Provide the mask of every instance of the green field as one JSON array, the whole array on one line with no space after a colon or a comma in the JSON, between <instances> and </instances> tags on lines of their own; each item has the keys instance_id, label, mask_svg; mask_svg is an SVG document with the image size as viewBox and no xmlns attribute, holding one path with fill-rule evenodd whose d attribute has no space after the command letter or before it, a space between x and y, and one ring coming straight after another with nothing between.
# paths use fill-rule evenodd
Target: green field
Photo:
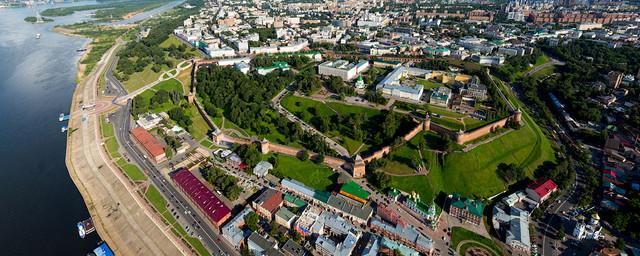
<instances>
[{"instance_id":1,"label":"green field","mask_svg":"<svg viewBox=\"0 0 640 256\"><path fill-rule=\"evenodd\" d=\"M130 164L125 164L123 165L119 165L119 166L126 174L131 180L136 181L142 181L146 180L146 176L136 165Z\"/></svg>"},{"instance_id":2,"label":"green field","mask_svg":"<svg viewBox=\"0 0 640 256\"><path fill-rule=\"evenodd\" d=\"M192 46L185 43L173 35L172 35L158 46L162 47L160 48L166 49L173 45L173 46L177 47L183 44L188 47L186 51L192 56L196 56L199 54L197 49L196 49ZM186 62L185 62L184 66L180 66L183 68L185 67L190 63Z\"/></svg>"},{"instance_id":3,"label":"green field","mask_svg":"<svg viewBox=\"0 0 640 256\"><path fill-rule=\"evenodd\" d=\"M514 163L525 169L528 176L532 177L534 170L546 160L555 161L554 150L549 140L544 134L542 130L524 110L523 113L524 126L485 144L479 146L468 152L455 152L447 154L439 168L430 164L430 171L427 177L392 177L393 186L405 191L414 191L419 192L422 198L432 198L440 191L450 194L454 192L459 192L466 196L485 198L489 197L506 189L508 185L496 173L497 165L501 163ZM507 91L507 97L518 107L524 109L519 101ZM507 89L501 84L502 91Z\"/></svg>"},{"instance_id":4,"label":"green field","mask_svg":"<svg viewBox=\"0 0 640 256\"><path fill-rule=\"evenodd\" d=\"M428 90L444 86L446 86L446 85L435 82L429 80L423 79L418 79L417 82L417 84L423 85L424 89L424 90Z\"/></svg>"},{"instance_id":5,"label":"green field","mask_svg":"<svg viewBox=\"0 0 640 256\"><path fill-rule=\"evenodd\" d=\"M172 91L178 91L182 92L183 90L182 86L178 80L172 79L167 80L157 84L151 88L146 90L137 96L143 98L147 102L151 101L150 100L158 90L165 90L169 92ZM169 101L149 109L148 111L155 113L165 112L176 106L169 99Z\"/></svg>"},{"instance_id":6,"label":"green field","mask_svg":"<svg viewBox=\"0 0 640 256\"><path fill-rule=\"evenodd\" d=\"M128 77L130 78L122 83L124 87L128 92L132 92L144 86L153 82L157 81L161 74L169 69L165 66L162 66L162 70L159 72L155 72L151 69L153 65L149 65L141 72L135 73Z\"/></svg>"},{"instance_id":7,"label":"green field","mask_svg":"<svg viewBox=\"0 0 640 256\"><path fill-rule=\"evenodd\" d=\"M465 255L464 252L472 247L480 247L488 250L493 255L504 255L503 250L492 240L488 238L468 230L461 227L453 227L452 230L451 247L455 250L460 243L464 241L473 241L473 243L467 243L461 247L461 249L458 253L461 255Z\"/></svg>"},{"instance_id":8,"label":"green field","mask_svg":"<svg viewBox=\"0 0 640 256\"><path fill-rule=\"evenodd\" d=\"M190 115L193 122L191 126L189 131L195 140L199 141L207 137L207 135L210 129L209 125L208 125L204 119L200 114L196 108L195 105L190 104L189 107L189 115Z\"/></svg>"},{"instance_id":9,"label":"green field","mask_svg":"<svg viewBox=\"0 0 640 256\"><path fill-rule=\"evenodd\" d=\"M167 202L158 191L155 186L149 186L145 192L145 196L152 205L163 217L165 222L173 227L172 231L177 234L183 238L197 251L199 255L210 255L209 253L200 241L196 238L188 236L186 232L173 216L167 208Z\"/></svg>"},{"instance_id":10,"label":"green field","mask_svg":"<svg viewBox=\"0 0 640 256\"><path fill-rule=\"evenodd\" d=\"M101 129L103 137L106 138L114 136L114 128L112 123L107 121L105 116L102 116L100 119L101 125Z\"/></svg>"},{"instance_id":11,"label":"green field","mask_svg":"<svg viewBox=\"0 0 640 256\"><path fill-rule=\"evenodd\" d=\"M336 173L329 168L321 164L317 164L310 161L302 161L297 158L284 155L278 153L278 165L271 173L275 176L280 176L286 178L297 180L310 187L319 190L329 190L335 182ZM268 154L263 156L263 160L266 160L275 154Z\"/></svg>"}]
</instances>

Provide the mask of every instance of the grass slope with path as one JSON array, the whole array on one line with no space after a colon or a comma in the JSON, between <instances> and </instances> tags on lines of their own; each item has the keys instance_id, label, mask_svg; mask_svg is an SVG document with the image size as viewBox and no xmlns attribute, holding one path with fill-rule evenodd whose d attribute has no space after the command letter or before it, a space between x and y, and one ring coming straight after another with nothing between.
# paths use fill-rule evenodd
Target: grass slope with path
<instances>
[{"instance_id":1,"label":"grass slope with path","mask_svg":"<svg viewBox=\"0 0 640 256\"><path fill-rule=\"evenodd\" d=\"M484 249L496 256L505 255L503 251L494 241L489 238L483 236L468 230L461 227L452 227L451 247L453 248L461 255L465 255L465 251L473 247L479 247Z\"/></svg>"}]
</instances>

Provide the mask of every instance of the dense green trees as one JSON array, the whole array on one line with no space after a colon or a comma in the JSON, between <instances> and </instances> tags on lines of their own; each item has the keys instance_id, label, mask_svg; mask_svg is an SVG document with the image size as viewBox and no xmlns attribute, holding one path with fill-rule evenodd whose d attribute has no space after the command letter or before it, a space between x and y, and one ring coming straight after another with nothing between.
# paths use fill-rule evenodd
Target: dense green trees
<instances>
[{"instance_id":1,"label":"dense green trees","mask_svg":"<svg viewBox=\"0 0 640 256\"><path fill-rule=\"evenodd\" d=\"M259 220L259 216L254 212L252 211L244 217L245 224L247 228L253 231L258 231L259 227L258 224Z\"/></svg>"},{"instance_id":2,"label":"dense green trees","mask_svg":"<svg viewBox=\"0 0 640 256\"><path fill-rule=\"evenodd\" d=\"M262 122L273 121L267 110L270 100L288 84L293 81L294 75L288 71L285 72L275 71L264 76L256 75L248 76L230 67L211 66L206 68L201 68L196 75L197 85L197 91L203 100L203 104L208 113L214 115L218 113L211 112L217 107L224 110L224 115L230 120L241 127L251 129L255 131L261 131L260 126Z\"/></svg>"},{"instance_id":3,"label":"dense green trees","mask_svg":"<svg viewBox=\"0 0 640 256\"><path fill-rule=\"evenodd\" d=\"M351 96L355 95L355 90L353 86L351 86L345 85L341 77L334 76L330 76L326 84L328 89L333 92L340 95L347 96Z\"/></svg>"},{"instance_id":4,"label":"dense green trees","mask_svg":"<svg viewBox=\"0 0 640 256\"><path fill-rule=\"evenodd\" d=\"M249 28L249 33L256 33L259 35L259 39L261 42L265 42L269 39L273 39L277 38L277 36L275 28L251 28L250 30Z\"/></svg>"},{"instance_id":5,"label":"dense green trees","mask_svg":"<svg viewBox=\"0 0 640 256\"><path fill-rule=\"evenodd\" d=\"M388 99L384 97L380 91L372 91L368 90L364 95L364 99L370 102L371 102L383 105L387 104L388 100Z\"/></svg>"},{"instance_id":6,"label":"dense green trees","mask_svg":"<svg viewBox=\"0 0 640 256\"><path fill-rule=\"evenodd\" d=\"M520 167L515 164L510 164L500 163L497 167L497 172L500 177L505 181L509 183L518 181L523 179L526 175L524 169Z\"/></svg>"},{"instance_id":7,"label":"dense green trees","mask_svg":"<svg viewBox=\"0 0 640 256\"><path fill-rule=\"evenodd\" d=\"M225 172L213 166L208 166L201 170L201 172L207 181L208 181L213 185L226 197L231 200L236 200L242 192L242 188L237 185L238 181L235 177L225 174Z\"/></svg>"},{"instance_id":8,"label":"dense green trees","mask_svg":"<svg viewBox=\"0 0 640 256\"><path fill-rule=\"evenodd\" d=\"M609 223L613 228L626 234L632 239L636 240L640 239L640 192L633 190L628 190L627 196L628 200L624 208L618 211L605 213L604 217Z\"/></svg>"},{"instance_id":9,"label":"dense green trees","mask_svg":"<svg viewBox=\"0 0 640 256\"><path fill-rule=\"evenodd\" d=\"M304 56L279 56L265 55L261 55L256 57L250 62L256 67L266 67L270 66L275 62L286 62L290 65L295 68L300 68L311 61L308 57Z\"/></svg>"},{"instance_id":10,"label":"dense green trees","mask_svg":"<svg viewBox=\"0 0 640 256\"><path fill-rule=\"evenodd\" d=\"M571 184L574 174L574 170L569 165L569 161L566 159L562 159L555 163L550 161L546 161L538 167L534 172L534 176L537 178L541 178L545 177L550 179L554 181L561 189L565 189Z\"/></svg>"},{"instance_id":11,"label":"dense green trees","mask_svg":"<svg viewBox=\"0 0 640 256\"><path fill-rule=\"evenodd\" d=\"M252 168L261 160L261 154L258 150L256 145L254 144L250 144L248 145L238 145L234 150L243 161L246 164Z\"/></svg>"},{"instance_id":12,"label":"dense green trees","mask_svg":"<svg viewBox=\"0 0 640 256\"><path fill-rule=\"evenodd\" d=\"M419 68L433 70L448 70L449 68L449 63L445 60L435 59L431 59L433 60L424 61L416 63L415 66Z\"/></svg>"},{"instance_id":13,"label":"dense green trees","mask_svg":"<svg viewBox=\"0 0 640 256\"><path fill-rule=\"evenodd\" d=\"M191 57L185 45L176 46L171 44L166 50L159 46L173 33L173 29L181 25L185 18L197 11L200 8L192 9L178 9L174 15L161 18L150 21L144 24L151 26L150 32L147 37L139 40L128 42L126 46L120 51L115 75L122 81L128 80L130 75L137 72L142 72L147 66L151 65L154 72L160 72L163 66L173 68L178 63L174 63L167 57L170 56L176 59L185 59ZM192 5L197 6L202 6L202 1L198 0L187 1Z\"/></svg>"},{"instance_id":14,"label":"dense green trees","mask_svg":"<svg viewBox=\"0 0 640 256\"><path fill-rule=\"evenodd\" d=\"M179 126L184 128L187 129L191 126L192 122L191 118L187 115L186 115L184 110L180 107L174 107L173 109L169 110L167 114L168 114L171 119L175 121Z\"/></svg>"},{"instance_id":15,"label":"dense green trees","mask_svg":"<svg viewBox=\"0 0 640 256\"><path fill-rule=\"evenodd\" d=\"M307 95L309 95L321 88L322 84L322 82L315 74L311 73L306 73L301 75L301 77L298 82L294 83L292 89L294 90L298 90Z\"/></svg>"}]
</instances>

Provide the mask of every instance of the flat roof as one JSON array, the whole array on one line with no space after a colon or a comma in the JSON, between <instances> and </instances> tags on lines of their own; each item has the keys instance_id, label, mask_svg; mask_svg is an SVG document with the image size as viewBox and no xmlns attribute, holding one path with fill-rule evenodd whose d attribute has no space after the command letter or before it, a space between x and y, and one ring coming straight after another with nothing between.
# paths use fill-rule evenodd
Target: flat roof
<instances>
[{"instance_id":1,"label":"flat roof","mask_svg":"<svg viewBox=\"0 0 640 256\"><path fill-rule=\"evenodd\" d=\"M362 199L366 201L369 197L370 196L369 192L368 192L356 183L354 181L350 181L341 186L341 191L339 192L343 193L344 192Z\"/></svg>"},{"instance_id":2,"label":"flat roof","mask_svg":"<svg viewBox=\"0 0 640 256\"><path fill-rule=\"evenodd\" d=\"M170 175L177 185L180 186L185 193L191 197L191 198L210 219L217 225L223 220L230 215L230 208L225 205L219 198L192 174L189 170L183 168L181 169L170 174Z\"/></svg>"}]
</instances>

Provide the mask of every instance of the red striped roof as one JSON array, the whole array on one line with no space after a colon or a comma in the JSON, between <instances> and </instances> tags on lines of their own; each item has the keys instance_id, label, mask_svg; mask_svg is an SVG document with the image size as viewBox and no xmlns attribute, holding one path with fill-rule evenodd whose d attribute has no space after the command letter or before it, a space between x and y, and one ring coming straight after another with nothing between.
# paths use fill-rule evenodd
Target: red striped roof
<instances>
[{"instance_id":1,"label":"red striped roof","mask_svg":"<svg viewBox=\"0 0 640 256\"><path fill-rule=\"evenodd\" d=\"M227 217L230 215L230 209L218 198L214 194L211 190L210 190L191 173L186 169L181 169L171 174L172 179L180 186L185 193L189 195L194 202L198 205L213 222L217 225Z\"/></svg>"},{"instance_id":2,"label":"red striped roof","mask_svg":"<svg viewBox=\"0 0 640 256\"><path fill-rule=\"evenodd\" d=\"M151 156L156 157L161 155L165 153L163 145L152 135L148 131L141 127L137 127L130 131L134 137L145 149Z\"/></svg>"}]
</instances>

